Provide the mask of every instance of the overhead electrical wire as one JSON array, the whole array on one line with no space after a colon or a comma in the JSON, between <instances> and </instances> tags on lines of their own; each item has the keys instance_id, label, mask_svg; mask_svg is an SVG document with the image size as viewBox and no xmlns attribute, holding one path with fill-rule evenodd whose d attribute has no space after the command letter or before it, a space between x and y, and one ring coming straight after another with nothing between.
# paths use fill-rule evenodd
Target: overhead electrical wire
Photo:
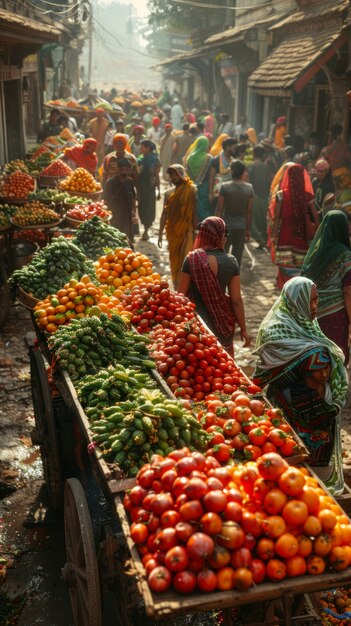
<instances>
[{"instance_id":1,"label":"overhead electrical wire","mask_svg":"<svg viewBox=\"0 0 351 626\"><path fill-rule=\"evenodd\" d=\"M77 12L79 7L79 3L78 2L74 5L62 11L54 11L50 9L46 10L42 9L28 0L19 0L19 1L24 7L28 8L29 5L38 15L43 15L54 14L55 16L66 15L71 12L73 16L73 10L75 13Z\"/></svg>"},{"instance_id":2,"label":"overhead electrical wire","mask_svg":"<svg viewBox=\"0 0 351 626\"><path fill-rule=\"evenodd\" d=\"M281 0L271 0L270 2L266 2L256 5L250 5L239 7L233 7L222 5L215 5L201 2L197 2L192 0L174 0L174 2L194 7L198 7L212 9L217 9L235 11L245 10L252 9L257 9L263 7L271 6L273 4L281 4Z\"/></svg>"}]
</instances>

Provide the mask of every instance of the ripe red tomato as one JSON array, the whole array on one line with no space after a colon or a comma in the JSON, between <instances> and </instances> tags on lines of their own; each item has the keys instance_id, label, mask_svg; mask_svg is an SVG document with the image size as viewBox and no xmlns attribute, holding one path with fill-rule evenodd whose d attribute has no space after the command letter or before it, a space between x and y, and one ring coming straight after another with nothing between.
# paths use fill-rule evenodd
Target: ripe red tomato
<instances>
[{"instance_id":1,"label":"ripe red tomato","mask_svg":"<svg viewBox=\"0 0 351 626\"><path fill-rule=\"evenodd\" d=\"M180 593L190 593L194 591L196 587L197 583L197 578L195 574L188 569L182 571L175 574L173 581L173 588Z\"/></svg>"},{"instance_id":2,"label":"ripe red tomato","mask_svg":"<svg viewBox=\"0 0 351 626\"><path fill-rule=\"evenodd\" d=\"M148 529L146 525L141 523L135 523L137 524L132 524L131 529L131 537L135 544L140 545L144 543L147 539L149 534Z\"/></svg>"},{"instance_id":3,"label":"ripe red tomato","mask_svg":"<svg viewBox=\"0 0 351 626\"><path fill-rule=\"evenodd\" d=\"M201 518L204 512L203 508L199 500L191 500L193 501L186 502L180 506L179 512L181 517L183 521L195 521Z\"/></svg>"},{"instance_id":4,"label":"ripe red tomato","mask_svg":"<svg viewBox=\"0 0 351 626\"><path fill-rule=\"evenodd\" d=\"M208 490L207 484L199 478L195 477L189 479L189 483L185 486L184 491L189 499L190 500L198 500L202 498L206 494Z\"/></svg>"},{"instance_id":5,"label":"ripe red tomato","mask_svg":"<svg viewBox=\"0 0 351 626\"><path fill-rule=\"evenodd\" d=\"M217 586L217 578L216 573L209 569L205 569L197 575L197 584L200 590L204 592L208 593L215 590Z\"/></svg>"},{"instance_id":6,"label":"ripe red tomato","mask_svg":"<svg viewBox=\"0 0 351 626\"><path fill-rule=\"evenodd\" d=\"M186 543L192 534L194 534L195 530L195 529L190 523L181 521L177 523L175 528L176 530L177 536L182 542Z\"/></svg>"},{"instance_id":7,"label":"ripe red tomato","mask_svg":"<svg viewBox=\"0 0 351 626\"><path fill-rule=\"evenodd\" d=\"M212 554L214 550L215 545L213 539L207 535L201 532L195 532L189 539L186 545L187 551L190 559L205 559L209 558Z\"/></svg>"},{"instance_id":8,"label":"ripe red tomato","mask_svg":"<svg viewBox=\"0 0 351 626\"><path fill-rule=\"evenodd\" d=\"M263 562L259 559L253 559L251 564L250 569L253 575L253 579L255 584L258 584L264 581L266 575L265 566Z\"/></svg>"},{"instance_id":9,"label":"ripe red tomato","mask_svg":"<svg viewBox=\"0 0 351 626\"><path fill-rule=\"evenodd\" d=\"M157 535L155 539L155 543L158 549L165 552L177 544L177 537L175 528L169 527L161 530Z\"/></svg>"},{"instance_id":10,"label":"ripe red tomato","mask_svg":"<svg viewBox=\"0 0 351 626\"><path fill-rule=\"evenodd\" d=\"M232 552L231 558L231 562L232 566L236 569L240 567L250 567L252 562L252 555L251 551L247 548L242 546Z\"/></svg>"},{"instance_id":11,"label":"ripe red tomato","mask_svg":"<svg viewBox=\"0 0 351 626\"><path fill-rule=\"evenodd\" d=\"M154 514L158 516L162 515L162 513L168 510L173 508L173 500L172 496L168 493L157 493L154 497L151 503L151 509ZM144 502L145 504L145 497L143 503L144 508L146 508Z\"/></svg>"},{"instance_id":12,"label":"ripe red tomato","mask_svg":"<svg viewBox=\"0 0 351 626\"><path fill-rule=\"evenodd\" d=\"M226 548L230 550L239 548L243 545L245 538L245 534L243 530L239 524L235 522L230 520L231 521L224 521L222 525L221 535L218 538L218 543Z\"/></svg>"},{"instance_id":13,"label":"ripe red tomato","mask_svg":"<svg viewBox=\"0 0 351 626\"><path fill-rule=\"evenodd\" d=\"M215 513L220 513L224 511L227 503L227 497L223 491L217 490L211 490L203 497L202 501L206 511L217 512Z\"/></svg>"},{"instance_id":14,"label":"ripe red tomato","mask_svg":"<svg viewBox=\"0 0 351 626\"><path fill-rule=\"evenodd\" d=\"M158 593L165 592L170 586L172 582L172 576L170 572L166 567L162 566L158 566L151 571L148 578L148 582L150 589Z\"/></svg>"},{"instance_id":15,"label":"ripe red tomato","mask_svg":"<svg viewBox=\"0 0 351 626\"><path fill-rule=\"evenodd\" d=\"M173 572L177 572L183 570L187 568L189 563L189 559L187 551L184 547L180 546L175 546L166 552L165 559L165 566Z\"/></svg>"},{"instance_id":16,"label":"ripe red tomato","mask_svg":"<svg viewBox=\"0 0 351 626\"><path fill-rule=\"evenodd\" d=\"M208 512L203 515L200 519L200 524L202 529L206 534L211 535L216 535L221 532L222 526L222 520L220 516L216 513L212 512Z\"/></svg>"},{"instance_id":17,"label":"ripe red tomato","mask_svg":"<svg viewBox=\"0 0 351 626\"><path fill-rule=\"evenodd\" d=\"M161 526L164 528L171 527L175 527L180 521L181 518L179 512L178 512L174 510L170 510L164 512L161 517Z\"/></svg>"}]
</instances>

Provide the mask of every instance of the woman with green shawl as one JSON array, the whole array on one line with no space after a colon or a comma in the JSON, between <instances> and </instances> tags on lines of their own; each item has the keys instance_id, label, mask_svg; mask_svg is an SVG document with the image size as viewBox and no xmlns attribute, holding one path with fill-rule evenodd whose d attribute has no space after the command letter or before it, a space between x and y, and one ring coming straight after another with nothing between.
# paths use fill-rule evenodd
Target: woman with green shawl
<instances>
[{"instance_id":1,"label":"woman with green shawl","mask_svg":"<svg viewBox=\"0 0 351 626\"><path fill-rule=\"evenodd\" d=\"M319 324L324 334L341 348L347 365L349 358L349 345L351 338L351 253L348 222L347 216L342 211L332 210L326 214L319 227L304 260L302 268L302 274L314 281L317 287L319 297L317 315Z\"/></svg>"},{"instance_id":2,"label":"woman with green shawl","mask_svg":"<svg viewBox=\"0 0 351 626\"><path fill-rule=\"evenodd\" d=\"M342 465L340 426L340 413L345 403L348 385L346 370L343 364L343 354L336 344L327 338L320 329L316 316L318 301L316 287L312 281L304 277L294 277L284 285L280 296L260 325L254 353L259 357L253 378L255 383L264 388L268 384L267 396L273 405L280 407L293 427L304 442L310 453L309 463L316 468L316 472L335 495L341 493L344 487Z\"/></svg>"},{"instance_id":3,"label":"woman with green shawl","mask_svg":"<svg viewBox=\"0 0 351 626\"><path fill-rule=\"evenodd\" d=\"M212 156L208 153L209 149L209 142L208 138L204 136L200 136L193 144L185 159L185 165L186 171L189 177L196 185L198 192L198 198L197 211L199 220L202 221L211 215L211 207L209 197L209 179L210 167L212 160Z\"/></svg>"}]
</instances>

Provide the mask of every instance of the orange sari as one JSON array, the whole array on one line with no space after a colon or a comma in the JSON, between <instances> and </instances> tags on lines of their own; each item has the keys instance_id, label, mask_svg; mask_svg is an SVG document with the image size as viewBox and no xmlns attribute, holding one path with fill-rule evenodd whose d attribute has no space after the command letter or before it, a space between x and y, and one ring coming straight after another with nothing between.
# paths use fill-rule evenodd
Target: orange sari
<instances>
[{"instance_id":1,"label":"orange sari","mask_svg":"<svg viewBox=\"0 0 351 626\"><path fill-rule=\"evenodd\" d=\"M196 211L197 195L197 190L195 185L186 174L181 183L167 192L165 199L164 209L166 216L166 222L165 226L169 249L170 264L172 279L175 288L177 287L179 280L183 262L187 254L192 250L194 241L193 233L194 229L194 212Z\"/></svg>"}]
</instances>

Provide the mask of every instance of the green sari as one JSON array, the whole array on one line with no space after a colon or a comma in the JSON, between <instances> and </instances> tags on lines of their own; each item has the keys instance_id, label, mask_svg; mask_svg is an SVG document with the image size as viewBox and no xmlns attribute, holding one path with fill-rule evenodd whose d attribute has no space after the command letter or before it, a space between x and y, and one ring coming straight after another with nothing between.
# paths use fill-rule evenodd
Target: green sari
<instances>
[{"instance_id":1,"label":"green sari","mask_svg":"<svg viewBox=\"0 0 351 626\"><path fill-rule=\"evenodd\" d=\"M324 471L323 477L327 485L335 494L342 492L344 485L343 480L340 429L340 413L345 403L348 386L346 370L343 364L343 352L322 333L317 320L311 320L310 304L313 281L303 277L295 277L284 285L280 296L260 325L254 354L258 355L258 360L253 378L256 384L262 387L269 385L268 394L272 400L282 391L293 390L289 397L293 397L300 380L302 364L309 358L322 350L327 353L331 364L331 373L328 383L330 390L329 397L324 399L326 413L334 407L335 425L333 435L333 451L328 468L328 477ZM295 428L300 418L296 411L292 422ZM301 429L307 425L300 420ZM311 423L310 435L313 431L313 424ZM305 418L310 419L306 410Z\"/></svg>"}]
</instances>

